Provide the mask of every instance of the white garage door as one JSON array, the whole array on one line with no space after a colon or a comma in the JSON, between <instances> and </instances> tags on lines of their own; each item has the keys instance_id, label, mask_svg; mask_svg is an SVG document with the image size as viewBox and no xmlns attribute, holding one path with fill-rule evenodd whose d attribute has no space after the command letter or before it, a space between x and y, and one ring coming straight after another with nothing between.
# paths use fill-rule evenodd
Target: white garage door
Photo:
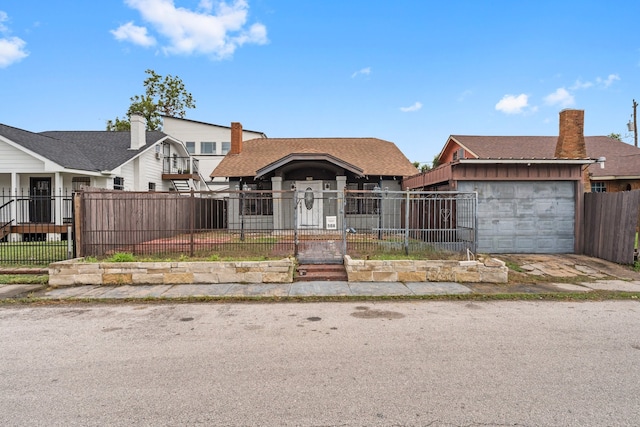
<instances>
[{"instance_id":1,"label":"white garage door","mask_svg":"<svg viewBox=\"0 0 640 427\"><path fill-rule=\"evenodd\" d=\"M574 253L574 244L575 193L573 182L563 181L494 182L489 181L459 182L458 191L478 191L478 252L485 253Z\"/></svg>"}]
</instances>

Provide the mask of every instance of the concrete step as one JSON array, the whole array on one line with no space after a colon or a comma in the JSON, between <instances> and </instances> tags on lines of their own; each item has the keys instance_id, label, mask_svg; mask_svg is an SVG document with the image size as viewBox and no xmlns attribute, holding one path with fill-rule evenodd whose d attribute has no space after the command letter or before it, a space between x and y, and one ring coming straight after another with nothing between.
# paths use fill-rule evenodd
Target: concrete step
<instances>
[{"instance_id":1,"label":"concrete step","mask_svg":"<svg viewBox=\"0 0 640 427\"><path fill-rule=\"evenodd\" d=\"M348 280L347 274L344 266L340 264L300 264L297 269L297 273L295 277L295 281L344 281Z\"/></svg>"}]
</instances>

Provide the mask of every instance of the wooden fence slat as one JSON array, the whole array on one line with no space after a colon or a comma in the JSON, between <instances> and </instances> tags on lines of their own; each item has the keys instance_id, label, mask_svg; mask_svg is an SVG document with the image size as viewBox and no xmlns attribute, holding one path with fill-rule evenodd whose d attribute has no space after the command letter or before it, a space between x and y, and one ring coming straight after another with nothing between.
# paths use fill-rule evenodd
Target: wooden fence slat
<instances>
[{"instance_id":1,"label":"wooden fence slat","mask_svg":"<svg viewBox=\"0 0 640 427\"><path fill-rule=\"evenodd\" d=\"M640 190L626 192L608 193L589 193L585 194L584 202L585 236L584 254L623 264L632 264L634 260L634 250L635 236L640 220Z\"/></svg>"}]
</instances>

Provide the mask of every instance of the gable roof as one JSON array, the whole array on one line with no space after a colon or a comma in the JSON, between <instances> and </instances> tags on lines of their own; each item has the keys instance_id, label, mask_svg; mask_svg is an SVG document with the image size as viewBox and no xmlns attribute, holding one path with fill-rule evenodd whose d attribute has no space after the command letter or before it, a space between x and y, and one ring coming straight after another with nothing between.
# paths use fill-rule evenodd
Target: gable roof
<instances>
[{"instance_id":1,"label":"gable roof","mask_svg":"<svg viewBox=\"0 0 640 427\"><path fill-rule=\"evenodd\" d=\"M292 154L323 154L340 160L361 170L363 175L382 176L407 176L416 174L417 170L398 148L391 142L373 138L260 138L242 142L242 152L238 154L227 154L221 162L211 174L212 177L237 177L256 176L258 171Z\"/></svg>"},{"instance_id":2,"label":"gable roof","mask_svg":"<svg viewBox=\"0 0 640 427\"><path fill-rule=\"evenodd\" d=\"M445 147L451 142L456 143L466 150L470 154L479 159L555 159L555 150L558 136L485 136L451 135ZM590 165L588 169L592 177L619 176L640 176L640 148L606 136L584 136L585 141L587 157L593 159L606 158L604 170L598 165Z\"/></svg>"},{"instance_id":3,"label":"gable roof","mask_svg":"<svg viewBox=\"0 0 640 427\"><path fill-rule=\"evenodd\" d=\"M210 126L226 129L231 130L231 126L220 125L206 122L189 119L184 118L176 117L162 115L160 116L164 119L168 118L169 119L177 120L194 123ZM267 137L265 133L260 131L256 131L245 129L243 129L243 132L248 132L258 134L265 138Z\"/></svg>"},{"instance_id":4,"label":"gable roof","mask_svg":"<svg viewBox=\"0 0 640 427\"><path fill-rule=\"evenodd\" d=\"M95 170L101 171L114 169L125 163L168 136L161 131L146 131L146 144L136 151L129 148L131 143L131 135L129 131L47 131L40 134L48 136L65 143L74 145L81 153L89 159ZM78 159L72 159L73 162Z\"/></svg>"},{"instance_id":5,"label":"gable roof","mask_svg":"<svg viewBox=\"0 0 640 427\"><path fill-rule=\"evenodd\" d=\"M92 131L51 131L36 133L1 124L0 125L0 136L1 136L31 152L55 163L64 168L88 171L106 171L115 169L168 136L164 133L156 131L146 133L146 144L137 150L129 150L131 138L130 132Z\"/></svg>"}]
</instances>

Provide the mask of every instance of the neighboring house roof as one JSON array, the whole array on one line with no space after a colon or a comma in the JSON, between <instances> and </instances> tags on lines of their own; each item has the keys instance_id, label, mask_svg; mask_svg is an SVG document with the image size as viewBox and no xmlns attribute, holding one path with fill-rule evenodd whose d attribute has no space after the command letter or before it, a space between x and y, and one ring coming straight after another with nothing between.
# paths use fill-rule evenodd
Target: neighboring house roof
<instances>
[{"instance_id":1,"label":"neighboring house roof","mask_svg":"<svg viewBox=\"0 0 640 427\"><path fill-rule=\"evenodd\" d=\"M408 176L416 174L417 170L398 148L391 142L373 138L260 138L242 142L242 152L238 154L227 154L210 176L215 177L237 177L256 176L258 171L292 154L324 154L340 160L361 170L363 175L382 176Z\"/></svg>"},{"instance_id":2,"label":"neighboring house roof","mask_svg":"<svg viewBox=\"0 0 640 427\"><path fill-rule=\"evenodd\" d=\"M483 159L554 159L556 145L558 140L558 136L485 136L451 135L448 142L445 146L452 142L456 143L476 158ZM598 165L590 165L588 169L593 178L608 176L640 176L640 148L630 145L619 140L604 136L584 136L585 141L587 157L593 159L606 158L604 170Z\"/></svg>"},{"instance_id":3,"label":"neighboring house roof","mask_svg":"<svg viewBox=\"0 0 640 427\"><path fill-rule=\"evenodd\" d=\"M47 131L40 134L48 136L67 143L71 143L90 160L95 170L102 171L106 171L114 169L125 163L161 140L168 136L162 132L156 131L150 131L146 132L146 144L138 150L132 150L129 148L131 143L131 135L129 131Z\"/></svg>"},{"instance_id":4,"label":"neighboring house roof","mask_svg":"<svg viewBox=\"0 0 640 427\"><path fill-rule=\"evenodd\" d=\"M226 129L231 130L231 126L220 125L206 122L189 119L169 116L161 115L161 117L176 120L178 120L211 126L222 128ZM260 131L255 131L247 129L243 129L244 132L248 132L257 134L261 135L266 138L266 134Z\"/></svg>"},{"instance_id":5,"label":"neighboring house roof","mask_svg":"<svg viewBox=\"0 0 640 427\"><path fill-rule=\"evenodd\" d=\"M51 161L67 169L74 169L88 171L106 171L115 169L141 153L156 143L167 137L164 133L156 131L146 133L146 144L138 150L130 150L131 136L130 132L91 131L51 131L35 133L5 125L0 123L0 135L10 141L21 146L27 150Z\"/></svg>"}]
</instances>

